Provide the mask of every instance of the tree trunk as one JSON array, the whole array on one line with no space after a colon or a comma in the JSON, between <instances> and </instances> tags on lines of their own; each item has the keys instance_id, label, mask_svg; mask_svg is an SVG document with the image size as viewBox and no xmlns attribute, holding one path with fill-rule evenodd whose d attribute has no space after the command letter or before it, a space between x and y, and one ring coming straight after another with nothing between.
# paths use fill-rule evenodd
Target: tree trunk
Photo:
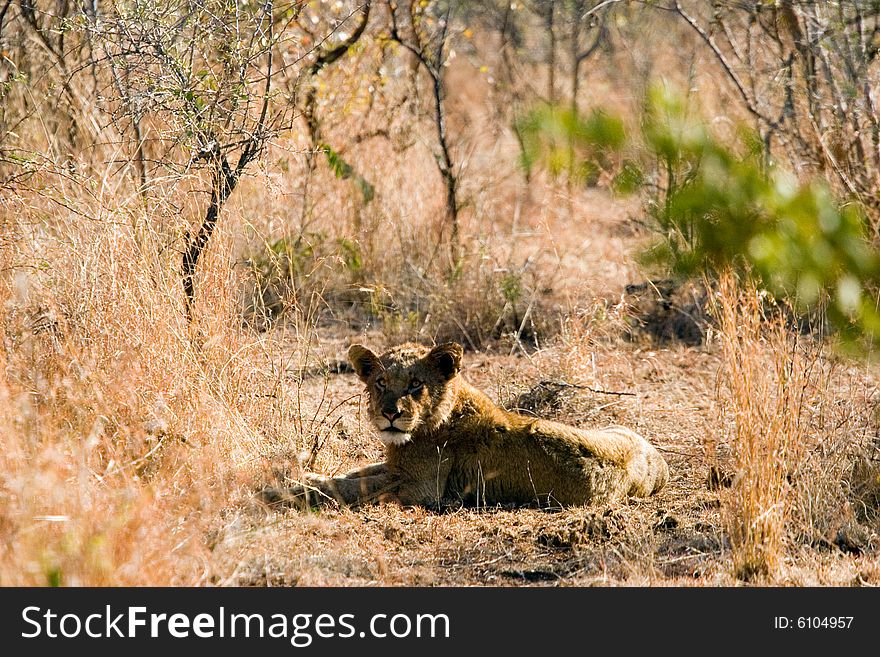
<instances>
[{"instance_id":1,"label":"tree trunk","mask_svg":"<svg viewBox=\"0 0 880 657\"><path fill-rule=\"evenodd\" d=\"M214 162L214 168L212 172L212 189L210 203L196 235L191 234L188 247L183 255L182 268L182 276L186 302L187 319L192 320L192 309L195 291L194 278L199 259L215 228L220 211L237 184L240 172L246 162L240 160L236 171L232 170L225 155L218 154ZM244 159L247 150L241 155Z\"/></svg>"}]
</instances>

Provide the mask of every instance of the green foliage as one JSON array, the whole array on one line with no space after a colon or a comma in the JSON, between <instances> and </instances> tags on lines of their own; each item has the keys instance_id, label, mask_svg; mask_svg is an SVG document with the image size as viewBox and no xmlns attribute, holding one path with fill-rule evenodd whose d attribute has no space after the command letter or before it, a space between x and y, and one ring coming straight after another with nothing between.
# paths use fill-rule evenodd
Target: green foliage
<instances>
[{"instance_id":1,"label":"green foliage","mask_svg":"<svg viewBox=\"0 0 880 657\"><path fill-rule=\"evenodd\" d=\"M262 249L246 260L253 273L260 302L271 316L278 315L284 311L287 298L306 284L314 273L322 256L319 251L326 241L326 237L320 233L307 233L292 237L282 237L270 242Z\"/></svg>"},{"instance_id":2,"label":"green foliage","mask_svg":"<svg viewBox=\"0 0 880 657\"><path fill-rule=\"evenodd\" d=\"M46 574L46 585L50 587L59 587L63 586L64 581L62 569L56 566L46 567L45 576Z\"/></svg>"},{"instance_id":3,"label":"green foliage","mask_svg":"<svg viewBox=\"0 0 880 657\"><path fill-rule=\"evenodd\" d=\"M329 165L335 176L340 179L349 179L355 171L349 163L344 160L340 154L329 146L328 144L324 143L320 147L325 154Z\"/></svg>"},{"instance_id":4,"label":"green foliage","mask_svg":"<svg viewBox=\"0 0 880 657\"><path fill-rule=\"evenodd\" d=\"M301 303L309 304L333 290L359 287L365 271L365 258L359 243L344 236L333 238L321 232L311 231L296 235L282 237L266 243L244 260L253 277L254 286L245 309L249 320L260 322L273 321Z\"/></svg>"},{"instance_id":5,"label":"green foliage","mask_svg":"<svg viewBox=\"0 0 880 657\"><path fill-rule=\"evenodd\" d=\"M543 104L515 120L515 129L522 137L523 146L520 165L529 173L539 165L555 176L565 173L580 180L594 180L598 171L608 168L607 154L620 148L627 140L623 124L620 120L600 110L595 110L585 117L570 108Z\"/></svg>"},{"instance_id":6,"label":"green foliage","mask_svg":"<svg viewBox=\"0 0 880 657\"><path fill-rule=\"evenodd\" d=\"M654 165L650 175L633 159L624 162L612 188L623 193L642 190L658 236L645 259L665 265L680 276L713 275L730 268L755 276L772 295L789 300L802 311L825 301L828 320L847 337L861 336L880 341L880 317L872 293L880 288L880 254L869 241L866 219L857 204L838 202L826 182L819 180L800 180L782 168L764 165L762 143L744 130L733 145L720 143L701 123L689 117L683 99L658 87L648 97L638 146L642 152L642 161ZM552 150L567 137L603 150L621 150L625 144L615 131L574 132L581 123L571 118L553 123L535 122L534 140L547 130L544 149ZM603 123L613 127L611 119Z\"/></svg>"},{"instance_id":7,"label":"green foliage","mask_svg":"<svg viewBox=\"0 0 880 657\"><path fill-rule=\"evenodd\" d=\"M508 271L502 278L500 282L500 291L505 301L512 304L516 304L523 296L523 288L520 275Z\"/></svg>"},{"instance_id":8,"label":"green foliage","mask_svg":"<svg viewBox=\"0 0 880 657\"><path fill-rule=\"evenodd\" d=\"M826 183L820 180L798 181L791 173L776 167L766 167L748 132L740 135L739 149L720 143L698 122L689 119L681 102L667 93L653 92L643 132L645 147L667 167L666 201L655 215L663 231L651 255L683 275L718 272L728 268L747 268L772 294L789 299L804 310L828 299L827 315L835 326L850 335L860 332L880 339L880 316L867 290L876 289L880 280L880 256L868 240L866 219L855 204L840 204Z\"/></svg>"},{"instance_id":9,"label":"green foliage","mask_svg":"<svg viewBox=\"0 0 880 657\"><path fill-rule=\"evenodd\" d=\"M360 247L357 243L344 237L340 237L337 241L342 259L347 269L354 273L360 272L364 267L364 263Z\"/></svg>"},{"instance_id":10,"label":"green foliage","mask_svg":"<svg viewBox=\"0 0 880 657\"><path fill-rule=\"evenodd\" d=\"M362 196L364 203L368 203L375 197L375 189L372 184L356 171L353 166L349 163L336 151L326 143L321 143L320 148L325 154L329 165L336 178L346 180L351 179L360 192Z\"/></svg>"},{"instance_id":11,"label":"green foliage","mask_svg":"<svg viewBox=\"0 0 880 657\"><path fill-rule=\"evenodd\" d=\"M638 164L631 160L627 160L622 163L620 171L614 178L612 182L612 188L617 194L626 195L636 192L644 186L645 182L645 176Z\"/></svg>"},{"instance_id":12,"label":"green foliage","mask_svg":"<svg viewBox=\"0 0 880 657\"><path fill-rule=\"evenodd\" d=\"M423 319L422 315L414 309L403 307L397 302L391 291L381 284L374 284L360 289L368 294L366 308L370 316L377 319L381 325L384 332L390 335L415 332Z\"/></svg>"},{"instance_id":13,"label":"green foliage","mask_svg":"<svg viewBox=\"0 0 880 657\"><path fill-rule=\"evenodd\" d=\"M286 237L275 240L269 244L269 252L265 258L255 259L258 271L267 277L278 276L291 279L306 274L311 268L315 257L314 242L320 243L324 238L321 234L304 235L294 239Z\"/></svg>"}]
</instances>

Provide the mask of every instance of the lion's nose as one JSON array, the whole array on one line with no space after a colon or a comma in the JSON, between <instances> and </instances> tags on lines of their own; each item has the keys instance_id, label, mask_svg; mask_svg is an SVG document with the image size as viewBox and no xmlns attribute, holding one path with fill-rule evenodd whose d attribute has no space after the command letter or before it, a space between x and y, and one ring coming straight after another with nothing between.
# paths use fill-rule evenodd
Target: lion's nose
<instances>
[{"instance_id":1,"label":"lion's nose","mask_svg":"<svg viewBox=\"0 0 880 657\"><path fill-rule=\"evenodd\" d=\"M402 413L398 411L383 411L383 415L390 421L392 422L396 419L401 416Z\"/></svg>"}]
</instances>

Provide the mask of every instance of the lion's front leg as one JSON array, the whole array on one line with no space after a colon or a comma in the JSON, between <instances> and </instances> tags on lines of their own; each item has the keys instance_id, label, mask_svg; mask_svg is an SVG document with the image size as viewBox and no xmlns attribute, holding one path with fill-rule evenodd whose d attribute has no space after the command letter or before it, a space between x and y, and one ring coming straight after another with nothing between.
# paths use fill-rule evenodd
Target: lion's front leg
<instances>
[{"instance_id":1,"label":"lion's front leg","mask_svg":"<svg viewBox=\"0 0 880 657\"><path fill-rule=\"evenodd\" d=\"M388 474L388 466L386 462L380 462L351 470L343 475L344 478L351 479L384 474Z\"/></svg>"},{"instance_id":2,"label":"lion's front leg","mask_svg":"<svg viewBox=\"0 0 880 657\"><path fill-rule=\"evenodd\" d=\"M332 500L341 506L355 506L394 497L396 478L390 475L386 468L384 472L362 476L353 476L331 477L310 473L305 474L302 482L288 488L267 488L260 491L264 501L273 506L302 506L306 507L319 506ZM377 468L372 470L364 469L369 472L381 471Z\"/></svg>"}]
</instances>

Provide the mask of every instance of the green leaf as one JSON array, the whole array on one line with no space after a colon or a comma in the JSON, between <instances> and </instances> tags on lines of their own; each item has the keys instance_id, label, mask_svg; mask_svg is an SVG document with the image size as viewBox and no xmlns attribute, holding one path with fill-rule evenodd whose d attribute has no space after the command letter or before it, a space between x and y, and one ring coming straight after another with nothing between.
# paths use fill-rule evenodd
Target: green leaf
<instances>
[{"instance_id":1,"label":"green leaf","mask_svg":"<svg viewBox=\"0 0 880 657\"><path fill-rule=\"evenodd\" d=\"M623 164L620 172L616 175L612 181L612 188L615 193L622 195L628 195L636 192L644 185L644 173L636 162L627 159Z\"/></svg>"},{"instance_id":2,"label":"green leaf","mask_svg":"<svg viewBox=\"0 0 880 657\"><path fill-rule=\"evenodd\" d=\"M355 171L352 165L345 161L341 155L327 144L323 142L319 147L324 153L327 159L328 163L336 178L345 180L352 179L354 184L361 193L364 203L368 203L373 200L375 193L375 187L361 175Z\"/></svg>"},{"instance_id":3,"label":"green leaf","mask_svg":"<svg viewBox=\"0 0 880 657\"><path fill-rule=\"evenodd\" d=\"M329 165L335 176L339 179L349 179L353 172L353 167L343 159L341 155L325 143L321 143L320 148L325 154Z\"/></svg>"}]
</instances>

